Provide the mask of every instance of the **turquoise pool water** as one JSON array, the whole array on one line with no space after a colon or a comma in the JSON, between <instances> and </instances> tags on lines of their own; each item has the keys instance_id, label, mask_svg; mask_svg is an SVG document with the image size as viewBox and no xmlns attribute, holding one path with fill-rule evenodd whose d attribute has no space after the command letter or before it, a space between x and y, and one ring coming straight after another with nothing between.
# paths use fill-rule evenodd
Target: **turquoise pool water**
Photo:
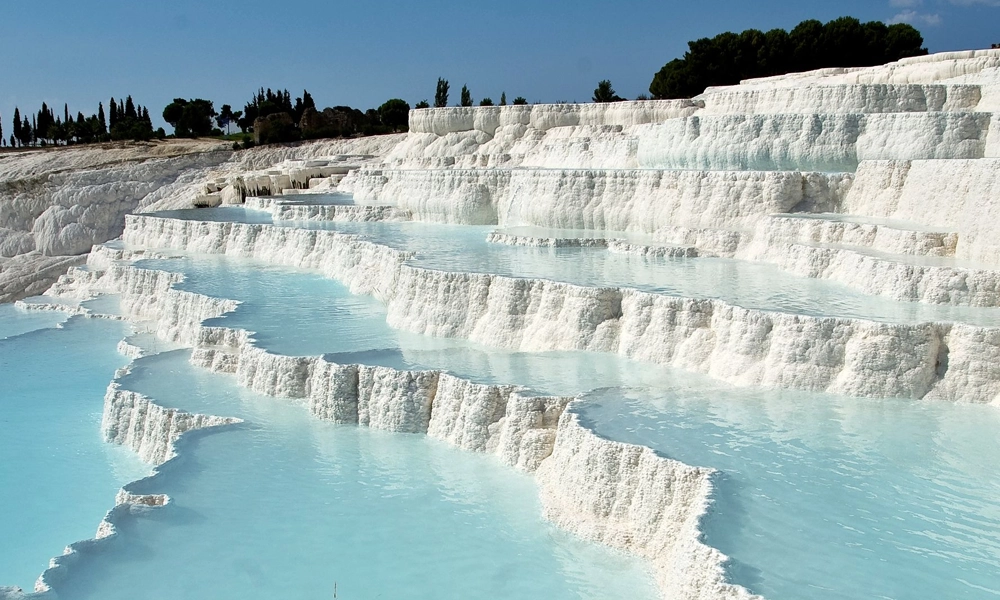
<instances>
[{"instance_id":1,"label":"turquoise pool water","mask_svg":"<svg viewBox=\"0 0 1000 600\"><path fill-rule=\"evenodd\" d=\"M605 437L648 446L686 463L719 468L713 507L703 525L706 541L733 558L728 567L731 579L770 599L947 598L995 598L1000 592L1000 477L994 466L1000 461L1000 443L995 434L1000 424L1000 414L995 407L892 400L877 401L790 392L756 392L703 384L640 390L604 390L588 396L578 407L584 422Z\"/></svg>"},{"instance_id":2,"label":"turquoise pool water","mask_svg":"<svg viewBox=\"0 0 1000 600\"><path fill-rule=\"evenodd\" d=\"M56 588L60 598L132 599L139 588L143 598L332 598L335 584L340 598L620 598L653 599L657 595L640 561L574 538L542 520L533 478L503 466L490 457L462 451L424 436L386 433L350 426L338 426L312 419L304 408L239 389L232 378L192 368L185 350L142 358L122 386L157 398L162 404L196 411L241 416L247 424L208 435L197 435L183 443L181 460L168 464L161 474L135 487L136 491L169 494L174 502L143 516L125 518L114 543L84 556L65 583Z\"/></svg>"},{"instance_id":3,"label":"turquoise pool water","mask_svg":"<svg viewBox=\"0 0 1000 600\"><path fill-rule=\"evenodd\" d=\"M410 222L303 222L277 221L275 225L302 228L330 230L361 235L380 244L417 253L412 265L447 271L493 273L515 277L547 279L587 286L619 286L673 296L717 299L746 308L819 316L867 319L895 323L915 323L931 321L960 322L985 325L1000 323L1000 308L981 308L894 301L888 298L867 295L832 281L792 275L772 265L722 258L651 258L593 248L566 248L512 246L486 242L487 236L496 226L465 226ZM236 207L197 209L156 213L173 218L234 222L269 223L270 214Z\"/></svg>"},{"instance_id":4,"label":"turquoise pool water","mask_svg":"<svg viewBox=\"0 0 1000 600\"><path fill-rule=\"evenodd\" d=\"M128 362L116 352L117 343L128 330L122 323L73 317L60 328L53 327L66 316L58 313L21 313L9 305L0 305L0 332L22 331L21 335L0 339L0 526L0 586L14 585L30 590L52 557L59 555L69 543L93 537L105 512L114 505L115 494L122 485L147 473L149 469L127 450L103 443L100 432L101 414L105 390L116 369Z\"/></svg>"},{"instance_id":5,"label":"turquoise pool water","mask_svg":"<svg viewBox=\"0 0 1000 600\"><path fill-rule=\"evenodd\" d=\"M439 369L480 382L521 384L541 393L585 395L574 409L600 436L648 446L683 463L716 468L714 503L703 525L705 541L730 556L729 579L771 599L994 598L1000 594L1000 443L995 436L1000 420L996 407L845 398L813 393L737 389L706 378L610 356L571 352L519 353L393 331L380 304L322 277L219 256L140 261L139 266L183 272L183 289L244 301L237 311L208 323L252 329L258 344L277 354L326 355L336 362ZM244 425L190 435L181 442L181 456L155 476L134 485L135 491L170 494L171 505L122 519L118 539L87 551L55 590L62 599L167 598L332 597L334 585L340 598L652 598L657 595L641 562L571 537L542 520L533 480L485 456L467 453L423 436L392 434L316 421L292 401L263 397L237 387L232 378L191 367L185 350L142 358L122 383L168 407L245 418ZM114 368L126 362L113 349L127 329L117 322L73 318L47 313L26 314L0 305L0 404L0 482L0 521L19 543L0 545L0 584L30 586L49 558L75 539L90 537L120 484L146 472L128 452L99 442L100 401ZM416 224L334 225L418 253L416 265L585 280L640 281L645 272L658 286L704 286L776 309L844 310L906 321L935 308L832 293L830 287L785 287L782 281L700 281L703 259L607 263L611 253L590 250L519 248L485 244L485 228L457 228ZM93 311L116 312L118 299L110 296L85 303ZM989 322L990 311L962 313Z\"/></svg>"},{"instance_id":6,"label":"turquoise pool water","mask_svg":"<svg viewBox=\"0 0 1000 600\"><path fill-rule=\"evenodd\" d=\"M586 423L610 439L646 445L682 462L719 469L715 503L704 525L706 541L731 556L730 579L770 598L987 598L1000 591L1000 479L992 467L1000 457L1000 444L992 433L1000 424L1000 415L994 407L847 398L802 392L742 390L678 371L583 353L506 353L476 347L460 340L438 340L402 335L386 327L377 303L355 297L360 306L343 325L349 336L337 336L341 322L327 310L310 311L320 297L335 298L347 293L340 285L303 273L280 272L222 256L145 262L141 265L185 272L189 279L182 287L203 293L228 292L231 297L252 297L254 289L283 289L271 302L260 296L221 321L251 329L278 320L282 310L306 337L274 330L260 342L271 350L290 354L321 353L337 348L336 361L446 370L478 381L522 384L547 393L588 393L578 408Z\"/></svg>"}]
</instances>

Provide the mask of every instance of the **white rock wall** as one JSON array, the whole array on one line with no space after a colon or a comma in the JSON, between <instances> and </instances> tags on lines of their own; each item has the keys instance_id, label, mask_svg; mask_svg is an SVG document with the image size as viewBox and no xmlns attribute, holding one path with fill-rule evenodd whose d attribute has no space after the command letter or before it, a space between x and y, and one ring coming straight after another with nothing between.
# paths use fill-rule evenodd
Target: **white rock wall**
<instances>
[{"instance_id":1,"label":"white rock wall","mask_svg":"<svg viewBox=\"0 0 1000 600\"><path fill-rule=\"evenodd\" d=\"M864 397L922 397L934 391L953 400L992 402L1000 391L1000 375L987 384L966 385L973 359L962 352L994 353L992 328L956 328L946 324L896 325L853 319L823 318L746 309L715 300L678 298L620 288L590 288L549 281L513 278L487 274L449 273L404 265L405 257L384 247L332 232L272 232L274 226L190 222L130 216L127 243L252 257L276 264L314 268L362 293L373 293L386 304L390 326L431 336L463 338L488 345L527 351L576 350L612 352L642 361L670 365L704 373L743 386L820 390ZM310 251L303 260L302 239L308 240ZM947 368L942 367L942 356L950 356Z\"/></svg>"},{"instance_id":2,"label":"white rock wall","mask_svg":"<svg viewBox=\"0 0 1000 600\"><path fill-rule=\"evenodd\" d=\"M910 221L924 226L950 229L958 233L955 257L990 266L1000 266L1000 170L1000 159L928 161L892 161L863 163L857 174L855 185L845 198L843 212Z\"/></svg>"},{"instance_id":3,"label":"white rock wall","mask_svg":"<svg viewBox=\"0 0 1000 600\"><path fill-rule=\"evenodd\" d=\"M649 560L664 598L706 599L725 598L757 598L743 588L727 583L723 567L726 556L701 542L699 524L709 505L712 470L690 466L660 456L648 448L603 439L580 425L577 416L569 409L561 418L552 455L538 468L537 477L546 516L560 526L583 537L645 557Z\"/></svg>"},{"instance_id":4,"label":"white rock wall","mask_svg":"<svg viewBox=\"0 0 1000 600\"><path fill-rule=\"evenodd\" d=\"M391 204L411 213L414 219L438 222L627 231L650 233L669 227L740 229L750 227L764 215L795 210L836 211L853 178L848 174L785 172L595 170L518 170L403 170L357 171L346 181L358 202L369 204Z\"/></svg>"},{"instance_id":5,"label":"white rock wall","mask_svg":"<svg viewBox=\"0 0 1000 600\"><path fill-rule=\"evenodd\" d=\"M175 455L174 445L183 433L197 429L240 423L241 419L187 413L176 409L167 409L155 404L152 400L134 392L121 390L117 383L112 383L106 394L102 419L102 431L106 441L124 446L135 452L144 462L155 465L164 463Z\"/></svg>"},{"instance_id":6,"label":"white rock wall","mask_svg":"<svg viewBox=\"0 0 1000 600\"><path fill-rule=\"evenodd\" d=\"M742 115L696 116L637 128L639 167L662 169L854 171L860 161L887 159L971 159L984 157L991 114L985 113L940 113L921 113L814 115Z\"/></svg>"}]
</instances>

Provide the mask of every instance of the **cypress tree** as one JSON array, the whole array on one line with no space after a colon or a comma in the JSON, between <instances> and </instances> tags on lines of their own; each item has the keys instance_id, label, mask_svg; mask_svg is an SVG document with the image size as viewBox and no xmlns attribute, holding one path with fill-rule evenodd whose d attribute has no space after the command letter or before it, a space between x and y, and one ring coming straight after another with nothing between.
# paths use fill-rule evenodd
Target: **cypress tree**
<instances>
[{"instance_id":1,"label":"cypress tree","mask_svg":"<svg viewBox=\"0 0 1000 600\"><path fill-rule=\"evenodd\" d=\"M125 107L123 100L119 100L118 109L118 121L122 121L126 118Z\"/></svg>"},{"instance_id":2,"label":"cypress tree","mask_svg":"<svg viewBox=\"0 0 1000 600\"><path fill-rule=\"evenodd\" d=\"M118 121L117 106L115 99L111 97L109 104L108 123L109 131L113 130Z\"/></svg>"},{"instance_id":3,"label":"cypress tree","mask_svg":"<svg viewBox=\"0 0 1000 600\"><path fill-rule=\"evenodd\" d=\"M64 103L64 112L63 121L64 123L68 123L70 119L68 109L68 103Z\"/></svg>"},{"instance_id":4,"label":"cypress tree","mask_svg":"<svg viewBox=\"0 0 1000 600\"><path fill-rule=\"evenodd\" d=\"M137 115L134 103L130 95L126 98L125 111L125 118L137 119Z\"/></svg>"},{"instance_id":5,"label":"cypress tree","mask_svg":"<svg viewBox=\"0 0 1000 600\"><path fill-rule=\"evenodd\" d=\"M26 117L24 117L21 124L21 137L19 138L21 142L21 146L30 145L32 136L31 124Z\"/></svg>"},{"instance_id":6,"label":"cypress tree","mask_svg":"<svg viewBox=\"0 0 1000 600\"><path fill-rule=\"evenodd\" d=\"M13 132L12 134L17 141L20 141L22 138L22 132L21 130L22 126L21 119L18 107L15 107L15 112L13 118Z\"/></svg>"},{"instance_id":7,"label":"cypress tree","mask_svg":"<svg viewBox=\"0 0 1000 600\"><path fill-rule=\"evenodd\" d=\"M99 132L102 136L108 134L106 117L103 105L103 103L99 103L98 119L99 125Z\"/></svg>"},{"instance_id":8,"label":"cypress tree","mask_svg":"<svg viewBox=\"0 0 1000 600\"><path fill-rule=\"evenodd\" d=\"M437 84L434 106L437 107L446 107L448 102L449 82L443 78L439 78Z\"/></svg>"}]
</instances>

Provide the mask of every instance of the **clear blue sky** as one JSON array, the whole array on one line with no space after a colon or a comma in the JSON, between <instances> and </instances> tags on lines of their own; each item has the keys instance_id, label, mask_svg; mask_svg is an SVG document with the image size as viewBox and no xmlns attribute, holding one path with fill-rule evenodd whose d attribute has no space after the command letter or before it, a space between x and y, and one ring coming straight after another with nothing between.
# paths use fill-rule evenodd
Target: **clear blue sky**
<instances>
[{"instance_id":1,"label":"clear blue sky","mask_svg":"<svg viewBox=\"0 0 1000 600\"><path fill-rule=\"evenodd\" d=\"M826 21L846 14L866 20L905 20L920 29L931 52L984 47L1000 42L1000 0L845 0L841 1L759 0L670 1L666 0L573 1L513 0L487 2L435 0L415 2L308 0L176 0L155 2L139 0L4 0L0 8L0 109L5 138L10 136L13 107L35 111L42 101L92 114L100 101L129 94L149 108L155 123L162 124L161 109L174 97L201 97L240 108L257 87L288 88L295 97L306 87L320 106L347 104L364 110L397 96L411 103L432 98L439 75L451 81L453 101L462 85L467 83L474 98L524 95L530 102L588 101L598 80L610 78L619 94L629 98L645 92L653 75L664 63L683 54L687 41L729 30L787 28L809 17Z\"/></svg>"}]
</instances>

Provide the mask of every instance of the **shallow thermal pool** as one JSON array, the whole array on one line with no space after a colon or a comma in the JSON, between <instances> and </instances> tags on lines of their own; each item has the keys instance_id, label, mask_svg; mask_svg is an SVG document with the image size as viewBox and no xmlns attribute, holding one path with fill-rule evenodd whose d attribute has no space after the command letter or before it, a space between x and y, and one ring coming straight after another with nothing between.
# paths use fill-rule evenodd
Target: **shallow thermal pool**
<instances>
[{"instance_id":1,"label":"shallow thermal pool","mask_svg":"<svg viewBox=\"0 0 1000 600\"><path fill-rule=\"evenodd\" d=\"M390 329L381 304L313 273L288 270L220 255L139 261L138 266L185 273L181 289L243 301L235 311L207 324L246 328L271 353L326 356L336 362L441 370L479 382L520 384L540 393L583 396L573 407L584 424L609 439L645 445L684 463L716 468L714 502L702 526L705 542L729 555L728 578L769 599L995 598L1000 592L1000 478L997 474L999 414L994 407L847 398L801 392L742 390L699 376L606 355L575 352L525 353L486 348L461 340L431 338ZM395 434L317 421L302 406L237 388L234 378L191 367L187 352L145 338L154 355L139 359L120 383L167 407L245 419L245 424L188 435L180 442L180 456L151 477L130 485L136 493L167 493L171 504L121 517L116 539L87 549L54 588L61 599L160 598L219 598L332 597L335 587L340 598L655 598L656 592L643 562L578 539L543 521L534 480L496 461L420 435ZM48 561L70 542L91 536L119 486L148 472L129 452L100 442L100 401L115 369L126 362L113 348L128 329L116 322L0 307L0 427L0 481L16 483L0 488L0 539L19 542L0 544L0 584L29 587ZM908 304L867 297L827 282L791 277L769 279L742 262L707 259L652 260L591 249L510 247L485 243L487 229L427 224L322 224L418 253L414 265L647 288L664 293L704 294L762 308L907 321L954 316L994 323L994 311ZM117 297L101 297L84 304L96 312L117 312ZM190 214L238 220L230 208ZM270 221L243 210L244 221Z\"/></svg>"},{"instance_id":2,"label":"shallow thermal pool","mask_svg":"<svg viewBox=\"0 0 1000 600\"><path fill-rule=\"evenodd\" d=\"M487 236L495 226L464 226L411 222L369 222L277 221L278 226L329 230L361 235L372 241L398 249L416 252L411 265L447 271L489 273L517 277L546 279L588 286L619 286L673 296L718 299L746 308L816 316L868 319L893 323L915 323L931 321L956 322L984 325L1000 324L1000 308L979 308L896 301L885 297L867 295L832 281L792 275L772 265L739 260L707 257L689 258L660 258L613 252L601 248L512 246L486 242ZM195 209L157 213L162 217L231 222L268 223L270 214L234 206L215 209ZM548 230L549 237L569 237L574 234L571 229L565 236L558 230Z\"/></svg>"},{"instance_id":3,"label":"shallow thermal pool","mask_svg":"<svg viewBox=\"0 0 1000 600\"><path fill-rule=\"evenodd\" d=\"M996 598L1000 593L1000 479L995 466L1000 460L1000 443L995 434L1000 424L1000 415L995 407L895 400L864 400L794 392L730 391L687 385L654 389L599 391L577 405L584 423L608 438L644 445L683 462L717 467L713 508L703 523L706 542L730 556L729 579L771 599L950 598Z\"/></svg>"},{"instance_id":4,"label":"shallow thermal pool","mask_svg":"<svg viewBox=\"0 0 1000 600\"><path fill-rule=\"evenodd\" d=\"M247 423L209 434L198 433L182 441L181 459L167 464L159 475L131 487L135 492L168 493L174 501L166 507L119 521L119 539L95 552L88 552L56 590L62 599L90 598L103 600L135 598L139 588L145 598L331 598L336 584L339 598L629 598L653 600L657 593L641 561L577 539L542 520L534 479L497 463L492 457L465 452L422 435L395 434L317 421L303 407L238 388L233 378L191 367L186 349L138 359L135 370L121 382L124 388L145 393L164 405L198 412L239 416Z\"/></svg>"},{"instance_id":5,"label":"shallow thermal pool","mask_svg":"<svg viewBox=\"0 0 1000 600\"><path fill-rule=\"evenodd\" d=\"M56 324L67 319L63 313L20 312L11 305L0 305L0 333L20 332L0 341L0 483L0 586L14 585L30 590L52 556L58 556L69 543L93 537L105 512L113 506L115 495L120 486L150 471L129 450L103 443L100 432L102 406L105 390L116 370L128 361L116 352L116 346L127 330L120 322L74 317L57 329Z\"/></svg>"},{"instance_id":6,"label":"shallow thermal pool","mask_svg":"<svg viewBox=\"0 0 1000 600\"><path fill-rule=\"evenodd\" d=\"M992 434L1000 424L1000 414L993 407L893 400L856 399L802 392L737 389L701 376L589 353L509 353L476 347L460 340L437 340L391 331L374 300L349 295L342 286L307 273L282 272L224 256L142 261L143 266L184 272L189 279L181 287L197 292L249 299L255 289L275 290L276 296L261 294L217 322L268 332L259 343L272 351L290 354L325 353L336 347L335 362L381 364L403 368L437 368L481 382L516 383L547 393L586 394L575 409L601 436L647 446L684 463L717 468L715 503L704 525L706 541L733 558L728 568L732 580L770 598L987 598L1000 591L1000 533L1000 477L992 468L1000 458L1000 444ZM150 396L166 392L150 386L176 379L144 375L142 364L135 373ZM296 333L271 327L284 310ZM213 407L187 400L186 410L206 411ZM324 297L345 309L338 313L321 304Z\"/></svg>"}]
</instances>

